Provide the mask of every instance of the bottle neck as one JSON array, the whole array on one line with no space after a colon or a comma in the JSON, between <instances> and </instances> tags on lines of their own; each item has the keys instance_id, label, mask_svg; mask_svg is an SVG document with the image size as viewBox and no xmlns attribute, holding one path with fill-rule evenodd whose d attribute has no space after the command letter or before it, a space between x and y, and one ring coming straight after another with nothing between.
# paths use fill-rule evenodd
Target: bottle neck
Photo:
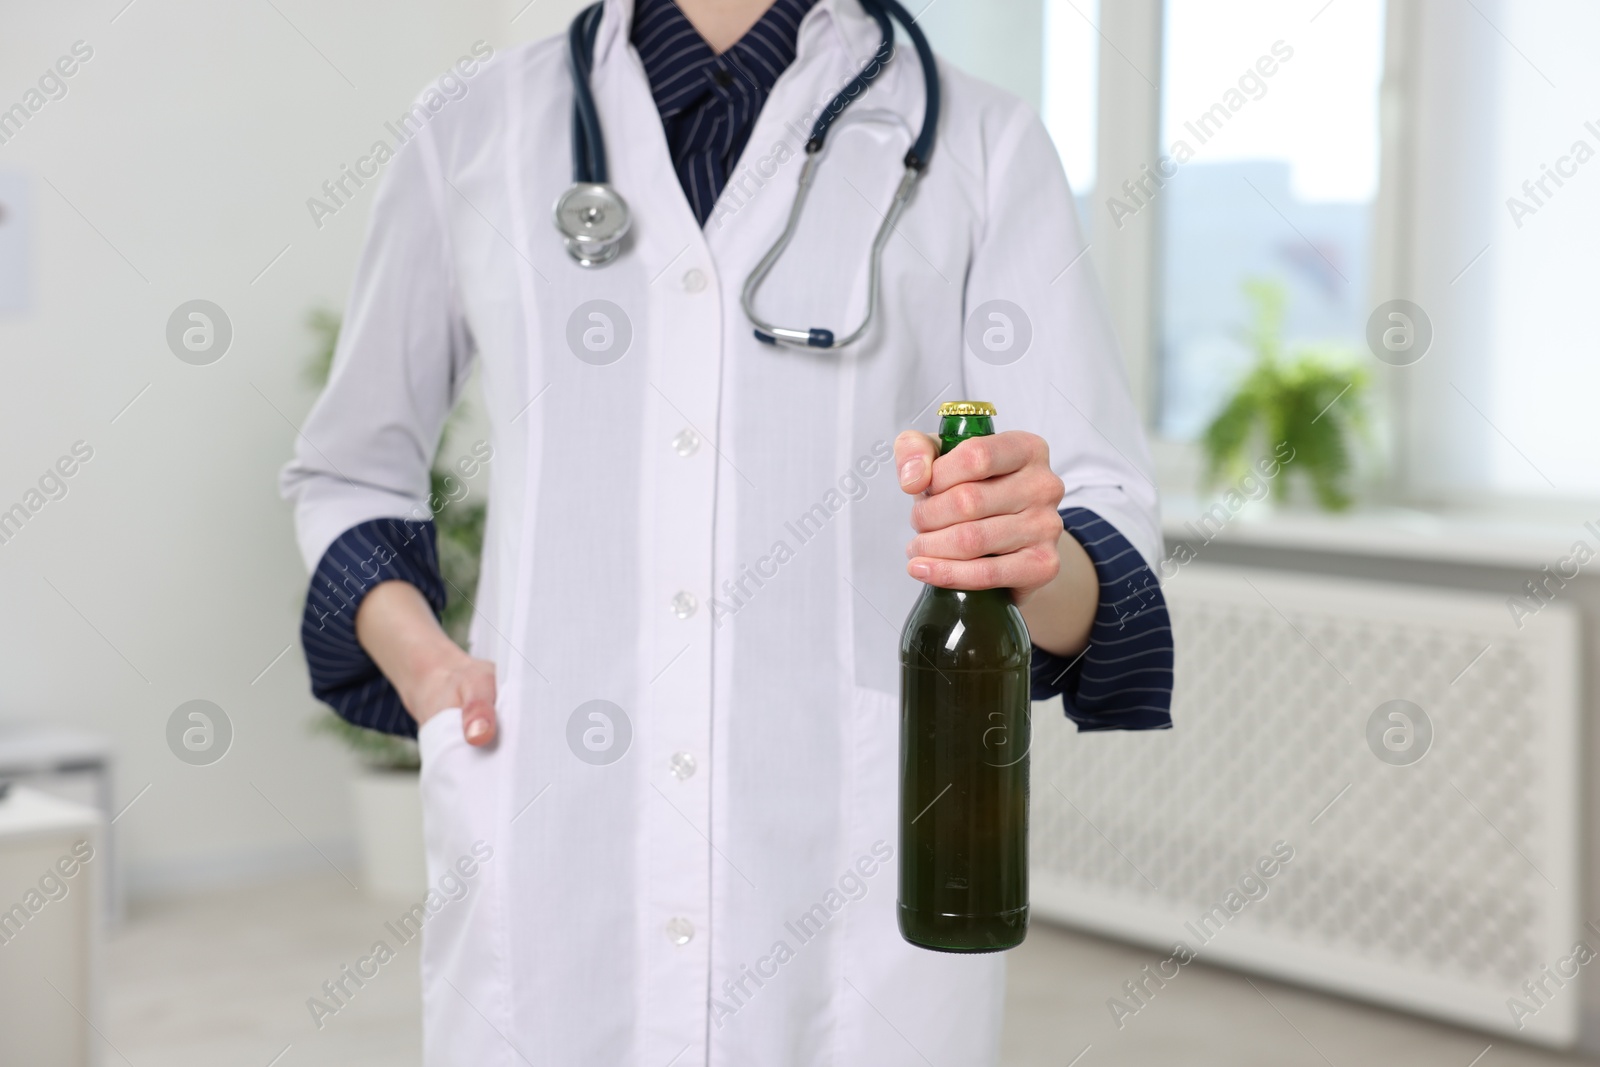
<instances>
[{"instance_id":1,"label":"bottle neck","mask_svg":"<svg viewBox=\"0 0 1600 1067\"><path fill-rule=\"evenodd\" d=\"M938 437L941 442L941 456L948 453L962 441L970 438L993 435L994 431L992 415L944 415L941 419Z\"/></svg>"}]
</instances>

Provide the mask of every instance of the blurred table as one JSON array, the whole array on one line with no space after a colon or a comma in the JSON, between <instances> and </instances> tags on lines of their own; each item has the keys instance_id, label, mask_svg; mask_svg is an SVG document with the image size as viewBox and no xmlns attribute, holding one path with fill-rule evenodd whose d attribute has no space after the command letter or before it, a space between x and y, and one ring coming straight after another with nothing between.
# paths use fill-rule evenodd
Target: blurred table
<instances>
[{"instance_id":1,"label":"blurred table","mask_svg":"<svg viewBox=\"0 0 1600 1067\"><path fill-rule=\"evenodd\" d=\"M121 914L122 894L115 861L115 845L110 827L112 818L112 744L104 735L28 721L0 721L0 783L12 782L100 812L107 828L103 839L105 854L98 865L107 917L114 922Z\"/></svg>"},{"instance_id":2,"label":"blurred table","mask_svg":"<svg viewBox=\"0 0 1600 1067\"><path fill-rule=\"evenodd\" d=\"M103 819L94 808L61 800L34 789L12 785L0 801L0 1036L5 1064L86 1067L96 1062L97 1044L91 1022L100 1014L98 982L102 920L97 864L105 862L101 850Z\"/></svg>"}]
</instances>

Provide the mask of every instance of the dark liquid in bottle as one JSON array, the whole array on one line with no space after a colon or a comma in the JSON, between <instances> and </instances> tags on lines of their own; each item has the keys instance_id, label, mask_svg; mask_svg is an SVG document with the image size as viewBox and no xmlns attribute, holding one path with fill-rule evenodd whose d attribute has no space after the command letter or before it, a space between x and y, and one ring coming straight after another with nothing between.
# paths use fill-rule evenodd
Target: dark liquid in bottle
<instances>
[{"instance_id":1,"label":"dark liquid in bottle","mask_svg":"<svg viewBox=\"0 0 1600 1067\"><path fill-rule=\"evenodd\" d=\"M984 952L1012 948L1025 938L1028 918L1027 854L1030 642L1024 622L1008 590L959 591L925 587L902 633L900 852L899 927L907 941L931 949L956 952ZM990 432L988 419L947 420L941 430L968 428L967 434L943 433L946 453L964 438Z\"/></svg>"}]
</instances>

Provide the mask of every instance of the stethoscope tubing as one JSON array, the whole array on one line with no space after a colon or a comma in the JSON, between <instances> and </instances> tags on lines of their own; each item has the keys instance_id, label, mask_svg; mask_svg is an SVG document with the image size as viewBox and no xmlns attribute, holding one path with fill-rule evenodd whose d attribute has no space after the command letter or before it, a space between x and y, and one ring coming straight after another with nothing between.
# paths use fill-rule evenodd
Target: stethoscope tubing
<instances>
[{"instance_id":1,"label":"stethoscope tubing","mask_svg":"<svg viewBox=\"0 0 1600 1067\"><path fill-rule=\"evenodd\" d=\"M741 304L759 342L832 350L849 346L866 334L875 316L880 288L882 252L927 165L934 145L941 102L939 81L931 47L909 13L895 0L860 0L864 9L878 24L882 35L879 47L867 65L832 99L815 122L806 147L806 158L785 228L748 277L741 293ZM902 23L917 50L925 80L925 109L921 130L904 159L905 171L874 238L870 255L866 310L859 326L841 338L830 330L814 327L803 329L781 327L762 318L754 307L757 292L792 240L825 148L828 131L850 103L877 79L894 55L894 29L890 18Z\"/></svg>"},{"instance_id":2,"label":"stethoscope tubing","mask_svg":"<svg viewBox=\"0 0 1600 1067\"><path fill-rule=\"evenodd\" d=\"M919 62L924 74L925 108L922 126L906 160L908 166L915 166L919 171L925 170L931 158L936 138L938 121L942 105L941 83L938 77L936 60L927 37L916 24L915 18L896 0L862 0L883 5L906 30L918 55Z\"/></svg>"},{"instance_id":3,"label":"stethoscope tubing","mask_svg":"<svg viewBox=\"0 0 1600 1067\"><path fill-rule=\"evenodd\" d=\"M581 11L569 28L569 54L574 92L573 150L574 184L608 184L608 167L601 126L591 87L592 56L604 5L597 2Z\"/></svg>"},{"instance_id":4,"label":"stethoscope tubing","mask_svg":"<svg viewBox=\"0 0 1600 1067\"><path fill-rule=\"evenodd\" d=\"M896 0L858 0L880 28L880 45L865 66L833 97L815 121L805 147L806 157L784 230L745 281L740 301L759 341L825 349L846 347L863 337L873 321L878 301L882 252L929 161L934 146L941 103L940 83L931 46L909 12ZM905 171L875 236L870 254L867 305L862 322L842 339L823 328L796 329L777 326L762 319L755 310L755 295L796 234L832 126L856 98L869 89L894 57L895 21L904 27L918 53L925 81L925 106L922 127L904 159ZM599 1L580 12L569 27L568 48L574 91L572 142L574 185L568 196L587 186L614 203L622 223L614 238L584 237L563 227L569 251L585 267L600 266L614 258L627 229L626 204L610 189L603 133L589 80L602 11Z\"/></svg>"}]
</instances>

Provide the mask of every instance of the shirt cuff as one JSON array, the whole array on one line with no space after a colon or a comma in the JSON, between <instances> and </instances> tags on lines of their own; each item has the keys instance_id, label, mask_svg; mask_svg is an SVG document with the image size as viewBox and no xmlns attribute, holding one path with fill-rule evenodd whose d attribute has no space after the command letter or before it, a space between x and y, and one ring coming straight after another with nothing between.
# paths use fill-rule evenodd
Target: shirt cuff
<instances>
[{"instance_id":1,"label":"shirt cuff","mask_svg":"<svg viewBox=\"0 0 1600 1067\"><path fill-rule=\"evenodd\" d=\"M1100 598L1087 649L1074 658L1060 657L1034 646L1032 657L1032 698L1041 701L1061 694L1067 714L1082 731L1170 729L1174 650L1170 620L1163 592L1148 564L1118 530L1092 510L1070 507L1061 512L1064 528L1081 543L1094 565L1100 582Z\"/></svg>"},{"instance_id":2,"label":"shirt cuff","mask_svg":"<svg viewBox=\"0 0 1600 1067\"><path fill-rule=\"evenodd\" d=\"M359 523L342 533L326 550L313 573L302 620L301 636L315 698L327 703L342 718L355 725L394 735L416 736L416 724L391 684L357 641L354 617L368 592L383 581L401 580L418 588L437 616L443 611L446 597L438 560L436 527L432 521L380 518Z\"/></svg>"}]
</instances>

